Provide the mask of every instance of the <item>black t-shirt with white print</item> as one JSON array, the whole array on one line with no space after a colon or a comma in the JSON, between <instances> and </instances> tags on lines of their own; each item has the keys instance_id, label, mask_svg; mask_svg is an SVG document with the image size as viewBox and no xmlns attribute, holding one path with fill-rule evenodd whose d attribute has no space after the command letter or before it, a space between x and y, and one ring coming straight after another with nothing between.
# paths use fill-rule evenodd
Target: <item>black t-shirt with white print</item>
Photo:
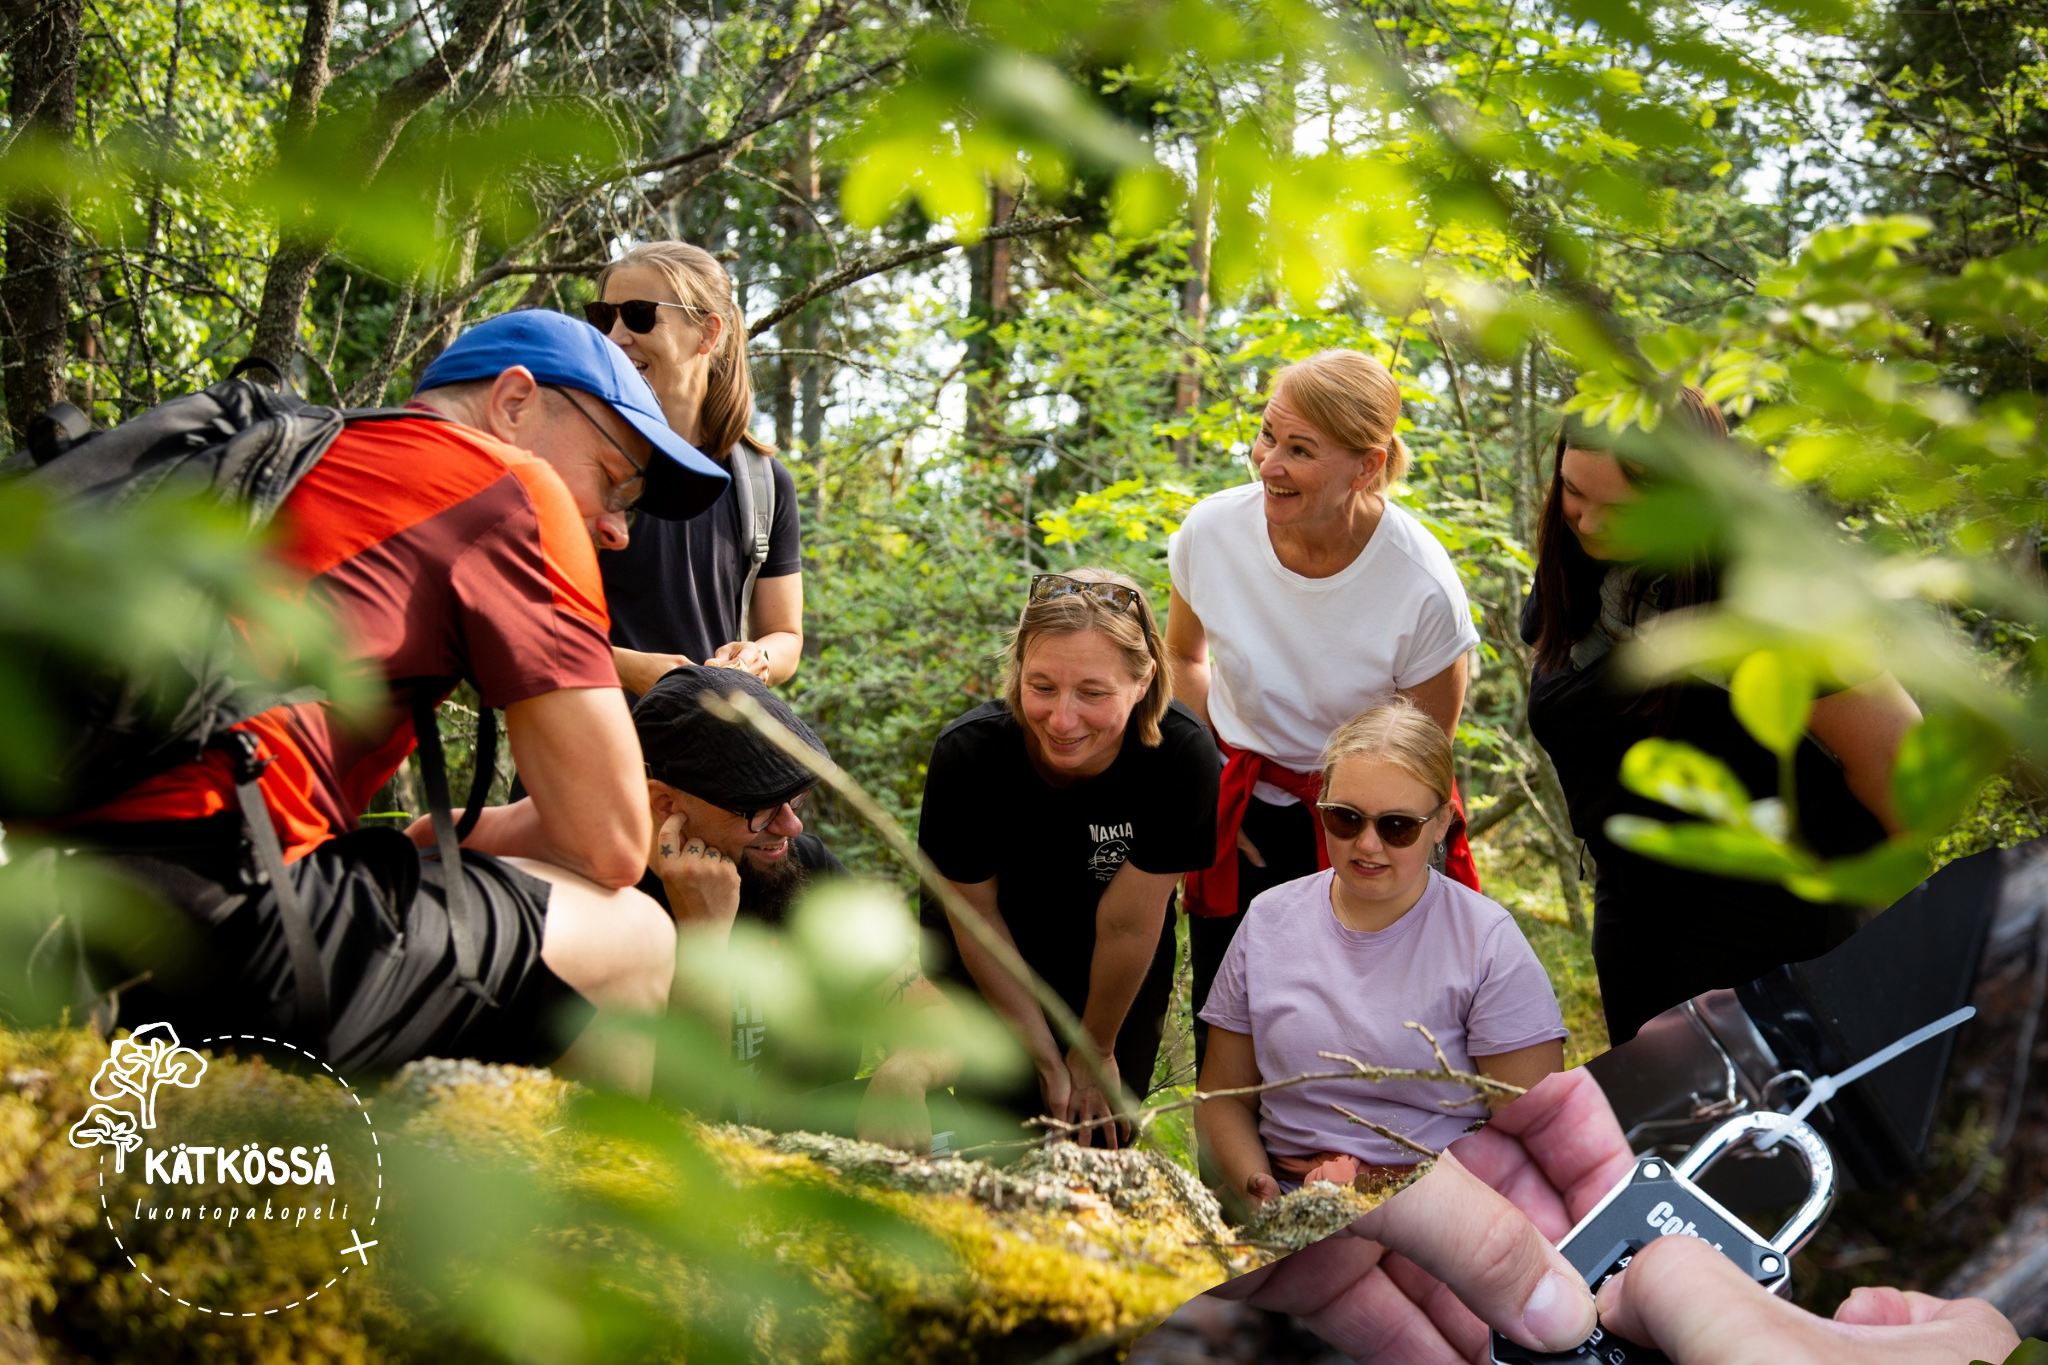
<instances>
[{"instance_id":1,"label":"black t-shirt with white print","mask_svg":"<svg viewBox=\"0 0 2048 1365\"><path fill-rule=\"evenodd\" d=\"M1023 729L1000 699L980 706L953 721L940 733L930 760L920 824L920 844L942 874L962 885L997 880L998 907L1021 955L1079 1016L1086 1005L1099 901L1104 890L1126 860L1147 873L1182 873L1214 862L1220 758L1207 728L1177 701L1162 719L1160 745L1148 748L1128 731L1116 759L1103 773L1070 786L1053 786L1040 776L1027 755ZM1147 1086L1171 986L1174 952L1171 914L1167 915L1149 972L1118 1037L1118 1064L1124 1084L1141 1095ZM943 910L928 896L922 914L924 924L949 940L952 935ZM955 954L944 975L972 987Z\"/></svg>"}]
</instances>

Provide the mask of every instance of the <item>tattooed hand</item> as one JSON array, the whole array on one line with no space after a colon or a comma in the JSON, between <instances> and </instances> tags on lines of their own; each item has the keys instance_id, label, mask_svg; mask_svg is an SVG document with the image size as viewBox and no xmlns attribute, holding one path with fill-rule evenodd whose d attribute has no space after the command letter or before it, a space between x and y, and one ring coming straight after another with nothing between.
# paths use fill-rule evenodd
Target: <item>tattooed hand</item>
<instances>
[{"instance_id":1,"label":"tattooed hand","mask_svg":"<svg viewBox=\"0 0 2048 1365\"><path fill-rule=\"evenodd\" d=\"M728 932L736 916L739 902L739 868L719 850L688 834L685 816L678 812L668 817L657 832L651 867L662 882L669 898L671 912L679 926L696 924Z\"/></svg>"}]
</instances>

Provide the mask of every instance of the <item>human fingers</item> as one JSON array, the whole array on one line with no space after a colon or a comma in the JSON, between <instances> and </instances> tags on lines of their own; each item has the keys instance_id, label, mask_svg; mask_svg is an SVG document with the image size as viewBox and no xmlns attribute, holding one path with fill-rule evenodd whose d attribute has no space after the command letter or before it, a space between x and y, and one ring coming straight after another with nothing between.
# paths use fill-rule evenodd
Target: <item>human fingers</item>
<instances>
[{"instance_id":1,"label":"human fingers","mask_svg":"<svg viewBox=\"0 0 2048 1365\"><path fill-rule=\"evenodd\" d=\"M1255 1208L1261 1205L1267 1200L1277 1197L1281 1192L1276 1178L1268 1173L1259 1172L1249 1177L1246 1183L1246 1191L1253 1202Z\"/></svg>"},{"instance_id":2,"label":"human fingers","mask_svg":"<svg viewBox=\"0 0 2048 1365\"><path fill-rule=\"evenodd\" d=\"M1373 1362L1377 1365L1463 1365L1472 1358L1442 1334L1423 1307L1411 1299L1388 1273L1388 1261L1382 1261L1349 1290L1315 1312L1301 1315L1305 1325L1349 1359Z\"/></svg>"},{"instance_id":3,"label":"human fingers","mask_svg":"<svg viewBox=\"0 0 2048 1365\"><path fill-rule=\"evenodd\" d=\"M1466 1358L1436 1330L1420 1307L1411 1301L1380 1268L1385 1251L1377 1242L1340 1233L1208 1292L1214 1297L1247 1301L1260 1308L1298 1316L1321 1337L1349 1358L1384 1365L1465 1365Z\"/></svg>"},{"instance_id":4,"label":"human fingers","mask_svg":"<svg viewBox=\"0 0 2048 1365\"><path fill-rule=\"evenodd\" d=\"M1080 1131L1079 1138L1083 1145L1100 1145L1112 1151L1116 1146L1114 1124L1108 1121L1111 1110L1105 1095L1098 1086L1090 1085L1075 1089L1074 1121L1090 1125Z\"/></svg>"},{"instance_id":5,"label":"human fingers","mask_svg":"<svg viewBox=\"0 0 2048 1365\"><path fill-rule=\"evenodd\" d=\"M1214 1297L1246 1300L1258 1307L1294 1316L1318 1311L1352 1288L1376 1266L1385 1253L1380 1244L1342 1232L1209 1291Z\"/></svg>"},{"instance_id":6,"label":"human fingers","mask_svg":"<svg viewBox=\"0 0 2048 1365\"><path fill-rule=\"evenodd\" d=\"M1462 1359L1487 1361L1491 1330L1445 1285L1433 1275L1405 1257L1390 1251L1382 1259L1381 1268L1394 1283L1422 1311L1439 1333L1459 1354Z\"/></svg>"},{"instance_id":7,"label":"human fingers","mask_svg":"<svg viewBox=\"0 0 2048 1365\"><path fill-rule=\"evenodd\" d=\"M1915 1306L1904 1291L1888 1286L1863 1286L1855 1289L1836 1309L1833 1317L1838 1323L1884 1327L1909 1325L1922 1319L1915 1316ZM1931 1296L1914 1296L1927 1300Z\"/></svg>"},{"instance_id":8,"label":"human fingers","mask_svg":"<svg viewBox=\"0 0 2048 1365\"><path fill-rule=\"evenodd\" d=\"M1055 1065L1040 1073L1041 1094L1045 1105L1045 1116L1064 1122L1071 1120L1073 1091L1064 1065Z\"/></svg>"},{"instance_id":9,"label":"human fingers","mask_svg":"<svg viewBox=\"0 0 2048 1365\"><path fill-rule=\"evenodd\" d=\"M1265 868L1267 864L1257 847L1244 832L1240 829L1237 836L1237 848L1255 868Z\"/></svg>"},{"instance_id":10,"label":"human fingers","mask_svg":"<svg viewBox=\"0 0 2048 1365\"><path fill-rule=\"evenodd\" d=\"M672 862L677 856L678 850L687 842L684 835L686 817L679 812L670 815L663 821L656 838L656 853L659 860L664 863Z\"/></svg>"},{"instance_id":11,"label":"human fingers","mask_svg":"<svg viewBox=\"0 0 2048 1365\"><path fill-rule=\"evenodd\" d=\"M1888 1287L1862 1287L1855 1290L1835 1311L1833 1322L1844 1332L1884 1333L1886 1329L1911 1329L1889 1335L1894 1341L1925 1336L1968 1342L1968 1359L2003 1360L2018 1345L2018 1335L2011 1322L1991 1304L1976 1298L1948 1300L1930 1295Z\"/></svg>"},{"instance_id":12,"label":"human fingers","mask_svg":"<svg viewBox=\"0 0 2048 1365\"><path fill-rule=\"evenodd\" d=\"M1657 1348L1681 1365L1813 1365L1852 1358L1845 1350L1821 1352L1812 1329L1822 1322L1772 1295L1706 1242L1694 1237L1664 1235L1637 1252L1628 1267L1603 1285L1598 1298L1602 1326L1628 1340Z\"/></svg>"},{"instance_id":13,"label":"human fingers","mask_svg":"<svg viewBox=\"0 0 2048 1365\"><path fill-rule=\"evenodd\" d=\"M1428 1174L1354 1223L1354 1234L1377 1241L1442 1281L1469 1310L1518 1342L1537 1349L1563 1351L1579 1345L1596 1326L1592 1298L1581 1278L1533 1222L1510 1202L1467 1170L1456 1155L1445 1153Z\"/></svg>"},{"instance_id":14,"label":"human fingers","mask_svg":"<svg viewBox=\"0 0 2048 1365\"><path fill-rule=\"evenodd\" d=\"M1480 1132L1457 1140L1450 1149L1469 1171L1521 1208L1553 1242L1561 1238L1631 1170L1634 1158L1610 1104L1590 1073L1576 1069L1548 1076L1500 1112Z\"/></svg>"}]
</instances>

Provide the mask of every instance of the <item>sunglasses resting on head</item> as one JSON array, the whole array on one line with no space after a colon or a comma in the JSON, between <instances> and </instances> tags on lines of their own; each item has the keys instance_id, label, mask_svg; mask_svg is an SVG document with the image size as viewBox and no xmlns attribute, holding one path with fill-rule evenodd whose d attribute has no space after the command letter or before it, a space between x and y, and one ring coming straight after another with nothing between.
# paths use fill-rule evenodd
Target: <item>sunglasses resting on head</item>
<instances>
[{"instance_id":1,"label":"sunglasses resting on head","mask_svg":"<svg viewBox=\"0 0 2048 1365\"><path fill-rule=\"evenodd\" d=\"M1075 579L1064 574L1036 574L1030 581L1029 598L1030 602L1040 602L1071 595L1086 596L1117 611L1127 611L1143 600L1141 593L1132 588L1115 583Z\"/></svg>"}]
</instances>

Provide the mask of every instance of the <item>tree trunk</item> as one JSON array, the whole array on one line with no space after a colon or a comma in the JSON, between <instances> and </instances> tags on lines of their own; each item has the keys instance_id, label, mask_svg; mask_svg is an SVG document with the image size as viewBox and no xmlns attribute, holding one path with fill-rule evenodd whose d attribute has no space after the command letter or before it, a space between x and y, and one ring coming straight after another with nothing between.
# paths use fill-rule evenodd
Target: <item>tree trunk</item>
<instances>
[{"instance_id":1,"label":"tree trunk","mask_svg":"<svg viewBox=\"0 0 2048 1365\"><path fill-rule=\"evenodd\" d=\"M326 238L298 223L281 223L279 245L267 270L249 355L265 359L284 370L294 361L300 318L313 275L325 254ZM308 0L306 19L290 96L277 139L280 160L308 154L320 104L332 75L329 59L337 0Z\"/></svg>"},{"instance_id":2,"label":"tree trunk","mask_svg":"<svg viewBox=\"0 0 2048 1365\"><path fill-rule=\"evenodd\" d=\"M822 458L824 396L832 374L820 352L822 348L822 310L825 305L821 300L806 308L800 316L801 348L807 351L801 371L801 438L806 456L816 462ZM805 200L813 217L816 213L821 190L816 150L816 117L807 116L799 143L799 178L796 188ZM815 242L804 253L814 276L822 263ZM820 509L823 496L823 473L820 469L817 489Z\"/></svg>"},{"instance_id":3,"label":"tree trunk","mask_svg":"<svg viewBox=\"0 0 2048 1365\"><path fill-rule=\"evenodd\" d=\"M1215 175L1213 156L1205 148L1197 152L1197 180L1191 238L1187 258L1189 273L1182 290L1182 329L1190 340L1176 385L1175 417L1188 417L1200 405L1202 393L1200 343L1204 338L1210 302L1210 247L1213 230ZM1195 451L1195 439L1191 432L1176 443L1176 458L1183 467L1193 466Z\"/></svg>"},{"instance_id":4,"label":"tree trunk","mask_svg":"<svg viewBox=\"0 0 2048 1365\"><path fill-rule=\"evenodd\" d=\"M24 439L29 422L65 397L66 330L73 250L67 199L61 192L15 197L5 215L5 279L0 281L0 363L5 365L4 397L10 430L17 447ZM12 77L8 100L9 121L22 149L39 143L55 154L68 152L76 127L78 57L83 0L17 0L9 5Z\"/></svg>"},{"instance_id":5,"label":"tree trunk","mask_svg":"<svg viewBox=\"0 0 2048 1365\"><path fill-rule=\"evenodd\" d=\"M970 441L985 447L992 445L1000 407L997 395L1006 378L994 334L1009 306L1009 276L1013 255L1009 239L989 239L970 250L970 316L981 325L968 341L968 368L971 380L968 430ZM991 186L990 226L1000 226L1013 215L1017 200L999 186Z\"/></svg>"},{"instance_id":6,"label":"tree trunk","mask_svg":"<svg viewBox=\"0 0 2048 1365\"><path fill-rule=\"evenodd\" d=\"M2009 1318L2018 1332L2029 1335L2048 1330L2048 1195L2018 1209L2002 1231L1960 1267L1937 1291L1943 1298L1978 1297L1986 1300Z\"/></svg>"},{"instance_id":7,"label":"tree trunk","mask_svg":"<svg viewBox=\"0 0 2048 1365\"><path fill-rule=\"evenodd\" d=\"M1584 933L1589 925L1585 904L1584 881L1580 874L1581 846L1570 828L1568 806L1559 779L1547 754L1538 745L1533 748L1538 761L1537 794L1554 815L1547 823L1551 826L1554 863L1559 877L1561 894L1572 930Z\"/></svg>"},{"instance_id":8,"label":"tree trunk","mask_svg":"<svg viewBox=\"0 0 2048 1365\"><path fill-rule=\"evenodd\" d=\"M452 14L451 34L438 50L379 94L373 112L352 145L333 148L341 160L334 173L340 183L367 188L385 164L411 118L451 86L456 72L468 70L494 39L513 8L514 0L460 0ZM280 244L267 272L249 353L284 369L295 358L304 308L313 277L333 241L333 228L304 214L280 224ZM328 80L327 51L332 32L332 0L312 0L291 102L280 138L280 155L312 154L311 136L320 96ZM325 7L324 27L312 10Z\"/></svg>"}]
</instances>

